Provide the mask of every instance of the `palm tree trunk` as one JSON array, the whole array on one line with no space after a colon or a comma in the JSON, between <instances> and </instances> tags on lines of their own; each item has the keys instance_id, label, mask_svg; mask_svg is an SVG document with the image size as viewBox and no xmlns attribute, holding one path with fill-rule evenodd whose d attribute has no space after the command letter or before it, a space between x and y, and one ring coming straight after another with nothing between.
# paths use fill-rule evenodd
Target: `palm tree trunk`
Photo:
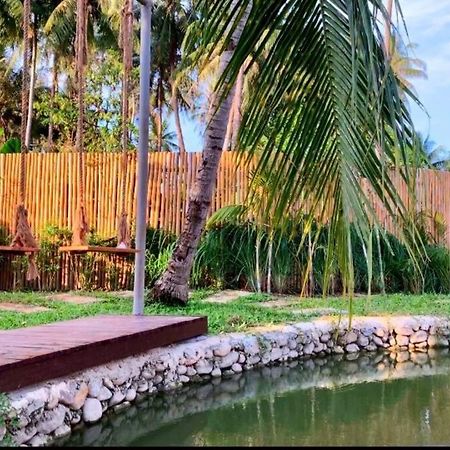
<instances>
[{"instance_id":1,"label":"palm tree trunk","mask_svg":"<svg viewBox=\"0 0 450 450\"><path fill-rule=\"evenodd\" d=\"M233 130L233 126L234 106L234 98L231 106L228 118L226 131L224 141L223 147L223 151L227 151L231 149L231 142Z\"/></svg>"},{"instance_id":2,"label":"palm tree trunk","mask_svg":"<svg viewBox=\"0 0 450 450\"><path fill-rule=\"evenodd\" d=\"M33 23L32 33L31 40L31 68L30 79L29 92L28 107L27 120L25 140L25 144L28 149L31 143L31 131L33 111L33 104L35 84L36 74L37 52L37 45L36 30L35 23ZM34 22L36 19L34 17Z\"/></svg>"},{"instance_id":3,"label":"palm tree trunk","mask_svg":"<svg viewBox=\"0 0 450 450\"><path fill-rule=\"evenodd\" d=\"M267 285L266 292L271 295L272 275L272 269L273 249L273 233L271 232L269 233L268 254L268 259L267 280Z\"/></svg>"},{"instance_id":4,"label":"palm tree trunk","mask_svg":"<svg viewBox=\"0 0 450 450\"><path fill-rule=\"evenodd\" d=\"M391 34L393 2L393 0L387 0L387 7L386 5L387 12L387 16L385 22L384 35L384 39L385 53L387 58L389 59L391 55L392 46L391 45Z\"/></svg>"},{"instance_id":5,"label":"palm tree trunk","mask_svg":"<svg viewBox=\"0 0 450 450\"><path fill-rule=\"evenodd\" d=\"M52 79L51 90L50 94L51 98L50 103L51 107L51 111L49 119L48 136L47 140L48 146L48 151L52 151L54 146L53 137L54 132L53 115L54 105L58 82L58 75L57 58L56 53L54 55L52 71Z\"/></svg>"},{"instance_id":6,"label":"palm tree trunk","mask_svg":"<svg viewBox=\"0 0 450 450\"><path fill-rule=\"evenodd\" d=\"M237 144L237 139L240 126L242 119L242 97L243 93L244 71L244 67L241 67L236 82L236 90L233 105L232 126L232 130L231 149L235 151Z\"/></svg>"},{"instance_id":7,"label":"palm tree trunk","mask_svg":"<svg viewBox=\"0 0 450 450\"><path fill-rule=\"evenodd\" d=\"M177 98L178 91L174 83L172 89L171 104L174 115L175 121L175 125L177 137L178 144L180 153L185 153L186 151L183 134L181 124L179 109L178 96Z\"/></svg>"},{"instance_id":8,"label":"palm tree trunk","mask_svg":"<svg viewBox=\"0 0 450 450\"><path fill-rule=\"evenodd\" d=\"M209 119L205 134L205 140L201 163L197 174L196 181L191 193L184 228L178 240L166 270L156 283L152 291L153 298L168 303L186 303L188 299L188 283L194 258L210 207L225 136L227 121L231 105L231 101L234 95L234 88L232 88L226 97L220 102L222 95L220 91L213 94L211 99ZM236 45L240 38L251 8L250 1L232 35L228 48L221 54L218 74L219 78L231 60ZM232 2L231 9L235 6L237 0Z\"/></svg>"}]
</instances>

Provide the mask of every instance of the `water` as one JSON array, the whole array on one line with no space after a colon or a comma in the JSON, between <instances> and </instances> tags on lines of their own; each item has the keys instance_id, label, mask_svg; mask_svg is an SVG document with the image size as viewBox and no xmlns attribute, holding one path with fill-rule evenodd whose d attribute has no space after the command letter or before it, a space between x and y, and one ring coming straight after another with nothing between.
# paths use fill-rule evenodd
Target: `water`
<instances>
[{"instance_id":1,"label":"water","mask_svg":"<svg viewBox=\"0 0 450 450\"><path fill-rule=\"evenodd\" d=\"M361 356L349 361L341 356L289 365L249 371L235 377L207 384L187 386L180 391L147 397L122 412L109 414L95 425L82 427L57 445L64 446L247 446L302 446L443 445L450 445L450 358L448 354L433 352L432 358L425 354L412 354L413 362L397 363L392 355Z\"/></svg>"}]
</instances>

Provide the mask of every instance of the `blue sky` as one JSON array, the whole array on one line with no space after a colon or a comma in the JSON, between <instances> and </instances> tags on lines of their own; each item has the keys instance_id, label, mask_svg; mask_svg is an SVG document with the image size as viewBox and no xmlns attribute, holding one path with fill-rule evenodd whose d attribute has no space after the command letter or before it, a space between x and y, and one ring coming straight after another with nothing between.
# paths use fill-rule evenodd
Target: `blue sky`
<instances>
[{"instance_id":1,"label":"blue sky","mask_svg":"<svg viewBox=\"0 0 450 450\"><path fill-rule=\"evenodd\" d=\"M421 59L426 63L428 78L412 80L419 98L427 112L414 105L411 105L412 116L417 130L438 144L442 144L450 149L450 0L400 0L402 10L406 24L410 41L418 45L413 56ZM201 151L202 147L201 128L184 116L182 120L184 134L188 151Z\"/></svg>"},{"instance_id":2,"label":"blue sky","mask_svg":"<svg viewBox=\"0 0 450 450\"><path fill-rule=\"evenodd\" d=\"M427 68L428 79L424 80L418 79L413 81L420 99L430 117L419 108L412 106L413 119L417 130L422 132L425 136L429 134L431 139L437 143L450 148L450 30L450 0L402 0L400 2L411 42L419 44L415 51L415 56L425 61Z\"/></svg>"}]
</instances>

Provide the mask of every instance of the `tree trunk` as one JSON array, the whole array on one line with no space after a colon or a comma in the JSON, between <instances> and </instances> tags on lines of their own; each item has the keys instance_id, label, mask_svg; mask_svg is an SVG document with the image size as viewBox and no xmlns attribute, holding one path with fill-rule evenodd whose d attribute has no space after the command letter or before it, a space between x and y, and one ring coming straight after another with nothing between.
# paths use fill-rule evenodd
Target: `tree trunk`
<instances>
[{"instance_id":1,"label":"tree trunk","mask_svg":"<svg viewBox=\"0 0 450 450\"><path fill-rule=\"evenodd\" d=\"M387 16L385 22L384 35L384 39L385 53L387 58L390 59L392 51L391 38L392 16L393 4L393 0L387 0L387 7L386 5L387 12Z\"/></svg>"},{"instance_id":2,"label":"tree trunk","mask_svg":"<svg viewBox=\"0 0 450 450\"><path fill-rule=\"evenodd\" d=\"M32 27L31 46L31 68L29 89L28 108L26 129L25 144L27 148L30 148L31 140L31 131L33 112L33 104L35 85L36 73L37 51L37 42L35 20L36 22L36 17L34 17L34 22Z\"/></svg>"},{"instance_id":3,"label":"tree trunk","mask_svg":"<svg viewBox=\"0 0 450 450\"><path fill-rule=\"evenodd\" d=\"M54 128L53 121L53 117L54 103L57 90L58 80L58 76L57 57L55 53L54 55L52 71L52 79L51 90L50 94L51 98L50 103L51 107L51 111L49 119L48 136L47 140L48 146L48 150L49 152L53 151L54 144L53 140Z\"/></svg>"},{"instance_id":4,"label":"tree trunk","mask_svg":"<svg viewBox=\"0 0 450 450\"><path fill-rule=\"evenodd\" d=\"M236 82L236 90L233 105L232 126L232 130L231 149L235 150L237 146L237 139L242 118L242 97L243 93L244 71L244 67L241 67Z\"/></svg>"},{"instance_id":5,"label":"tree trunk","mask_svg":"<svg viewBox=\"0 0 450 450\"><path fill-rule=\"evenodd\" d=\"M234 105L234 98L231 106L228 118L226 131L224 141L223 147L223 151L229 151L231 148L231 142L233 130L233 125Z\"/></svg>"},{"instance_id":6,"label":"tree trunk","mask_svg":"<svg viewBox=\"0 0 450 450\"><path fill-rule=\"evenodd\" d=\"M210 107L210 117L207 123L202 160L197 174L196 181L191 193L184 228L178 240L170 261L166 270L156 283L152 291L152 295L154 299L168 303L186 303L188 299L188 283L194 258L210 207L225 136L227 121L234 92L234 87L220 104L221 90L212 95ZM251 2L249 2L247 9L233 32L228 48L221 54L218 77L222 74L229 63L239 40L251 8ZM236 0L231 5L232 9L236 4Z\"/></svg>"},{"instance_id":7,"label":"tree trunk","mask_svg":"<svg viewBox=\"0 0 450 450\"><path fill-rule=\"evenodd\" d=\"M178 97L177 98L178 91L174 83L172 86L171 103L172 109L174 114L176 131L178 144L180 153L185 153L186 151L184 140L179 112L179 108Z\"/></svg>"},{"instance_id":8,"label":"tree trunk","mask_svg":"<svg viewBox=\"0 0 450 450\"><path fill-rule=\"evenodd\" d=\"M272 276L272 269L273 249L273 233L271 232L269 233L268 254L268 259L267 280L267 286L266 290L268 294L271 294Z\"/></svg>"}]
</instances>

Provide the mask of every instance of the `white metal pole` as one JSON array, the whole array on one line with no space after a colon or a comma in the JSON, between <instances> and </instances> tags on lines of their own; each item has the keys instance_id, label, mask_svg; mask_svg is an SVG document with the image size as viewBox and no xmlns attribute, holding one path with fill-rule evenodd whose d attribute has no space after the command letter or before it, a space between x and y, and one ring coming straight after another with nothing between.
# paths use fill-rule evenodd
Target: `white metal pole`
<instances>
[{"instance_id":1,"label":"white metal pole","mask_svg":"<svg viewBox=\"0 0 450 450\"><path fill-rule=\"evenodd\" d=\"M152 0L138 0L141 5L140 58L140 86L139 109L139 138L137 160L137 194L136 217L136 251L135 258L133 314L138 315L143 315L144 311L144 287L145 265L146 229L147 197L148 171L149 116L150 65L151 57L151 20Z\"/></svg>"}]
</instances>

